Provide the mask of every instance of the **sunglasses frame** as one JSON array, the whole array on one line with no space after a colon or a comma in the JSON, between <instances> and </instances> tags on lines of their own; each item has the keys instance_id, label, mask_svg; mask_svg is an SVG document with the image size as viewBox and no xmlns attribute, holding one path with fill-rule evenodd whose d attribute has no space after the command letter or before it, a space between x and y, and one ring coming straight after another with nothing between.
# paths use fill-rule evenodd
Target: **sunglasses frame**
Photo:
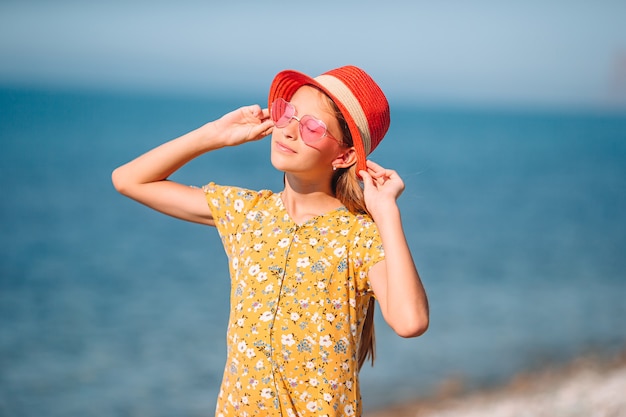
<instances>
[{"instance_id":1,"label":"sunglasses frame","mask_svg":"<svg viewBox=\"0 0 626 417\"><path fill-rule=\"evenodd\" d=\"M330 134L326 125L322 120L310 115L304 115L298 118L295 114L297 110L293 104L279 97L271 103L270 111L270 115L275 127L282 129L288 126L292 119L295 119L299 125L299 132L302 139L305 144L314 144L320 142L324 137L328 137L334 140L341 145L341 142ZM324 133L315 140L309 140L305 139L304 126L302 122L308 119L311 119L320 125L324 129ZM284 103L286 109L290 109L293 113L286 122L279 125L277 123L274 119L274 115L273 110L275 105L280 102ZM284 117L287 112L283 112L279 120Z\"/></svg>"}]
</instances>

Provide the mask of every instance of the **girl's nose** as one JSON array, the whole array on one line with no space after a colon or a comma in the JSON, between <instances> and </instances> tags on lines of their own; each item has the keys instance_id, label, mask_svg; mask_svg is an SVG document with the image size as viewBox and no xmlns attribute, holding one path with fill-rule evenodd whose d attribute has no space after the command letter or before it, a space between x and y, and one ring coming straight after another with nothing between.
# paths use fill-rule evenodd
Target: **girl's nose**
<instances>
[{"instance_id":1,"label":"girl's nose","mask_svg":"<svg viewBox=\"0 0 626 417\"><path fill-rule=\"evenodd\" d=\"M297 140L298 136L299 122L297 118L293 117L292 118L287 125L283 128L284 136L289 139L294 141Z\"/></svg>"}]
</instances>

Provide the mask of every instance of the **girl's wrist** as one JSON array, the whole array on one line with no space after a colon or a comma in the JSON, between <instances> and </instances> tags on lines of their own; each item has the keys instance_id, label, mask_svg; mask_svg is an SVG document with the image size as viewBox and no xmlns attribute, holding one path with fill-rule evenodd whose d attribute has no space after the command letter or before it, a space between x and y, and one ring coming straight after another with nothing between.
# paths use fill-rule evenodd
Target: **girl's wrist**
<instances>
[{"instance_id":1,"label":"girl's wrist","mask_svg":"<svg viewBox=\"0 0 626 417\"><path fill-rule=\"evenodd\" d=\"M400 212L395 200L386 202L384 201L377 201L375 207L372 207L369 211L374 221L378 224L380 224L400 216Z\"/></svg>"},{"instance_id":2,"label":"girl's wrist","mask_svg":"<svg viewBox=\"0 0 626 417\"><path fill-rule=\"evenodd\" d=\"M205 152L210 151L228 146L226 139L226 135L222 128L221 130L217 121L212 121L205 124L199 128L195 131L199 140Z\"/></svg>"}]
</instances>

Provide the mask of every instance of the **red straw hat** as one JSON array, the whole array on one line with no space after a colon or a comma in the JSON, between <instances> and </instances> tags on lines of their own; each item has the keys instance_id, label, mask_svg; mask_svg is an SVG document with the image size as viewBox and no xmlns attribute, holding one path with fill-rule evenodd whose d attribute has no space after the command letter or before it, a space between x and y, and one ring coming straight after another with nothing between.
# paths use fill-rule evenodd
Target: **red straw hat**
<instances>
[{"instance_id":1,"label":"red straw hat","mask_svg":"<svg viewBox=\"0 0 626 417\"><path fill-rule=\"evenodd\" d=\"M293 70L285 70L276 75L270 87L269 100L270 105L277 98L282 98L289 101L297 90L304 85L312 85L322 90L335 102L348 124L357 154L357 172L366 169L366 158L381 142L389 127L390 121L389 105L383 92L371 77L361 69L354 66L344 66L329 71L315 78Z\"/></svg>"}]
</instances>

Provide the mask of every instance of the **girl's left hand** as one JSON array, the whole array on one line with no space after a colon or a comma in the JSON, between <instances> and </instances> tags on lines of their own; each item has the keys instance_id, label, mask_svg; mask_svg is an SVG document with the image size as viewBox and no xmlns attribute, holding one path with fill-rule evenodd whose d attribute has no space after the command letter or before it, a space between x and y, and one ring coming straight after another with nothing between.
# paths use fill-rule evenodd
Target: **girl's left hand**
<instances>
[{"instance_id":1,"label":"girl's left hand","mask_svg":"<svg viewBox=\"0 0 626 417\"><path fill-rule=\"evenodd\" d=\"M391 203L395 204L397 198L401 195L404 190L405 186L403 181L398 174L394 170L386 169L370 160L366 161L367 171L360 171L360 174L363 179L364 187L364 195L366 206L370 212L376 211L376 208Z\"/></svg>"}]
</instances>

